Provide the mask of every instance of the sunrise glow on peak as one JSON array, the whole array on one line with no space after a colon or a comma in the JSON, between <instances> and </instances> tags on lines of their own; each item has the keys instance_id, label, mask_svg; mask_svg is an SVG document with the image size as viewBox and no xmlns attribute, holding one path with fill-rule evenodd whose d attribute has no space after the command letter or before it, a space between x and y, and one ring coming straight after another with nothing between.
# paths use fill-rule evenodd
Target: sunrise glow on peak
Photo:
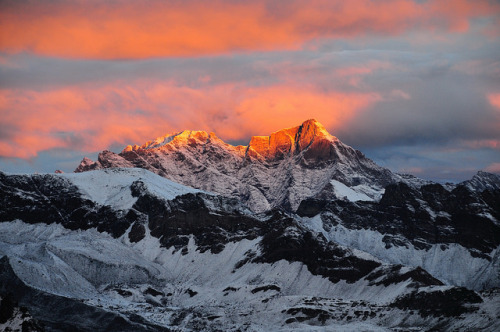
<instances>
[{"instance_id":1,"label":"sunrise glow on peak","mask_svg":"<svg viewBox=\"0 0 500 332\"><path fill-rule=\"evenodd\" d=\"M252 136L247 146L243 145L233 146L224 142L213 133L208 133L204 131L184 130L180 132L167 134L145 143L141 145L128 145L123 149L122 153L133 152L141 150L173 150L190 146L204 145L208 143L213 144L221 144L227 148L232 149L238 154L245 154L249 150L264 158L273 158L279 153L288 153L293 154L296 150L300 151L306 149L315 141L317 142L323 140L330 142L338 141L338 139L330 134L321 123L314 119L303 121L301 125L276 131L267 136Z\"/></svg>"}]
</instances>

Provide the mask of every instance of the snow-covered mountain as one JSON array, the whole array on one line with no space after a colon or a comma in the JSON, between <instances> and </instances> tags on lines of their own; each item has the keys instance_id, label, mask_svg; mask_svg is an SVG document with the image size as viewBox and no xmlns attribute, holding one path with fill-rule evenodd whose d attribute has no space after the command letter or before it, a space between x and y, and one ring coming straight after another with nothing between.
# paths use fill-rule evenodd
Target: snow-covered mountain
<instances>
[{"instance_id":1,"label":"snow-covered mountain","mask_svg":"<svg viewBox=\"0 0 500 332\"><path fill-rule=\"evenodd\" d=\"M384 331L414 329L497 331L500 327L498 284L498 191L487 189L479 196L465 185L451 191L436 187L416 189L404 184L389 185L378 202L311 197L300 204L296 215L278 208L256 214L235 198L183 186L143 169L133 168L112 168L72 174L18 175L0 173L0 264L0 298L8 297L33 317L33 326L40 326L50 331L80 330L85 331L199 331L262 331L297 330L320 331ZM477 216L469 221L469 213L463 221L453 219L465 211ZM13 313L6 324L13 324L20 319ZM457 277L459 270L464 274L463 280Z\"/></svg>"},{"instance_id":2,"label":"snow-covered mountain","mask_svg":"<svg viewBox=\"0 0 500 332\"><path fill-rule=\"evenodd\" d=\"M401 181L412 182L377 165L358 151L344 144L334 136L330 135L320 123L315 120L309 120L296 127L280 130L268 136L253 136L248 146L233 146L225 143L214 134L201 131L184 131L160 137L141 146L128 146L119 154L108 151L101 152L96 163L85 157L74 172L117 167L136 167L143 168L179 183L196 188L238 198L255 212L262 212L278 207L291 211L295 211L303 199L316 196L331 198L340 198L346 196L355 200L379 200L386 185Z\"/></svg>"},{"instance_id":3,"label":"snow-covered mountain","mask_svg":"<svg viewBox=\"0 0 500 332\"><path fill-rule=\"evenodd\" d=\"M286 331L313 331L500 330L500 176L479 171L472 179L456 185L443 185L386 170L329 134L319 122L310 119L299 126L252 138L248 146L232 146L204 131L185 131L165 136L139 146L128 146L119 154L103 151L96 162L84 158L74 174L41 174L21 175L0 173L0 309L0 328L54 331Z\"/></svg>"}]
</instances>

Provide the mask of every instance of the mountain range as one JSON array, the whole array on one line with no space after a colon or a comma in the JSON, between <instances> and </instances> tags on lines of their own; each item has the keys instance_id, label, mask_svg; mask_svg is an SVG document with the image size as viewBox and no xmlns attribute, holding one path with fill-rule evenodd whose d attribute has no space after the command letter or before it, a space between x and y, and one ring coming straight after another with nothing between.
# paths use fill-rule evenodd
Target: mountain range
<instances>
[{"instance_id":1,"label":"mountain range","mask_svg":"<svg viewBox=\"0 0 500 332\"><path fill-rule=\"evenodd\" d=\"M192 187L238 198L255 212L261 212L278 207L291 211L295 211L303 199L317 196L335 198L347 193L356 199L370 200L379 199L384 188L388 184L407 180L377 165L358 151L344 144L334 136L330 135L320 123L314 120L308 120L299 126L278 131L268 136L253 136L248 146L233 146L224 142L214 134L201 131L184 131L167 135L145 143L141 146L127 146L119 155L106 150L100 153L96 162L85 158L74 172L117 167L134 167L143 168L176 182Z\"/></svg>"},{"instance_id":2,"label":"mountain range","mask_svg":"<svg viewBox=\"0 0 500 332\"><path fill-rule=\"evenodd\" d=\"M85 157L73 174L0 174L0 305L8 314L0 315L0 328L23 328L34 331L291 331L361 331L472 330L495 331L500 330L500 176L479 171L472 179L458 184L441 184L389 171L333 136L317 121L309 120L296 127L278 131L268 136L253 136L248 146L233 146L205 131L184 131L166 135L140 145L128 146L119 154L104 150L95 162Z\"/></svg>"}]
</instances>

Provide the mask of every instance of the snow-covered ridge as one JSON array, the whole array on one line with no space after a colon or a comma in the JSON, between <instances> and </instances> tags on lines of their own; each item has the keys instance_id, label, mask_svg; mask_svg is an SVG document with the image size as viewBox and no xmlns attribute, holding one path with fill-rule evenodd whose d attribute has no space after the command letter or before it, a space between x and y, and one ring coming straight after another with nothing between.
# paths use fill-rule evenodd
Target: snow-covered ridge
<instances>
[{"instance_id":1,"label":"snow-covered ridge","mask_svg":"<svg viewBox=\"0 0 500 332\"><path fill-rule=\"evenodd\" d=\"M458 244L434 244L427 249L419 249L410 243L400 246L392 246L388 248L383 239L385 235L373 230L365 229L351 229L339 224L326 231L323 227L322 216L318 215L312 218L303 218L304 224L314 231L322 233L328 239L348 247L357 249L370 254L387 263L398 264L423 268L437 278L449 285L462 286L478 290L492 288L500 286L500 247L496 248L488 255L492 260L472 256L466 248Z\"/></svg>"},{"instance_id":2,"label":"snow-covered ridge","mask_svg":"<svg viewBox=\"0 0 500 332\"><path fill-rule=\"evenodd\" d=\"M147 170L138 168L114 168L112 169L104 169L81 173L65 174L56 174L58 176L66 179L79 188L82 193L87 197L98 204L111 206L115 208L124 210L129 209L133 206L138 198L132 196L130 188L133 183L137 181L141 181L147 184L148 190L151 193L166 200L171 200L180 195L191 193L198 193L202 191L185 186L159 176Z\"/></svg>"},{"instance_id":3,"label":"snow-covered ridge","mask_svg":"<svg viewBox=\"0 0 500 332\"><path fill-rule=\"evenodd\" d=\"M147 142L140 146L136 145L128 145L122 152L127 152L140 150L144 150L159 149L165 146L170 143L174 145L183 145L188 144L188 139L207 140L210 136L217 139L213 133L209 133L202 131L185 130L183 131L174 133L170 133Z\"/></svg>"},{"instance_id":4,"label":"snow-covered ridge","mask_svg":"<svg viewBox=\"0 0 500 332\"><path fill-rule=\"evenodd\" d=\"M310 145L316 137L332 141L338 141L338 139L330 134L324 127L324 126L314 119L309 119L299 126L283 129L277 131L268 136L253 136L248 146L235 146L227 145L240 151L250 149L266 158L271 158L282 151L292 152L298 149L303 149ZM204 141L211 139L216 141L221 140L213 133L207 133L206 131L192 130L185 130L180 132L170 133L147 142L142 145L129 145L121 152L126 152L144 150L159 149L170 144L174 146L184 145L189 143L189 139Z\"/></svg>"},{"instance_id":5,"label":"snow-covered ridge","mask_svg":"<svg viewBox=\"0 0 500 332\"><path fill-rule=\"evenodd\" d=\"M482 171L478 171L471 179L460 183L465 186L474 191L495 190L500 190L500 175L490 173Z\"/></svg>"}]
</instances>

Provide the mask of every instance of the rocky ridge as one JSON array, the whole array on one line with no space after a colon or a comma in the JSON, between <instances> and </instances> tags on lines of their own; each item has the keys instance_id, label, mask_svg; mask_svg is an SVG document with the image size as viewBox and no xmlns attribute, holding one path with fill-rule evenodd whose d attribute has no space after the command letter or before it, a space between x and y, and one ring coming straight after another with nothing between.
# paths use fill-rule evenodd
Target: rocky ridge
<instances>
[{"instance_id":1,"label":"rocky ridge","mask_svg":"<svg viewBox=\"0 0 500 332\"><path fill-rule=\"evenodd\" d=\"M268 136L253 136L248 146L234 146L227 144L213 134L202 131L186 131L167 135L145 143L141 146L128 146L119 154L108 151L101 152L96 163L85 157L74 172L117 167L136 167L143 168L176 182L196 188L238 198L256 212L262 212L278 207L291 211L295 211L303 199L319 195L323 197L337 198L338 194L330 180L337 181L368 199L379 199L384 187L391 183L406 180L384 168L378 166L360 152L344 144L334 136L330 135L322 125L315 120L307 120L299 126L278 131Z\"/></svg>"}]
</instances>

